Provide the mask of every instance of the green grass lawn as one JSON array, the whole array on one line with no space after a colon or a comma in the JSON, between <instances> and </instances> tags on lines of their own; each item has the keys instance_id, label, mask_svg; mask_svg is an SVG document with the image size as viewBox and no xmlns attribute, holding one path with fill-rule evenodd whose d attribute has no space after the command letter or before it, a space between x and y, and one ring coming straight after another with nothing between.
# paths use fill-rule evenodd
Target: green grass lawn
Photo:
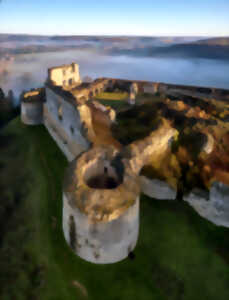
<instances>
[{"instance_id":1,"label":"green grass lawn","mask_svg":"<svg viewBox=\"0 0 229 300\"><path fill-rule=\"evenodd\" d=\"M126 92L103 92L99 94L96 97L96 99L107 100L111 100L122 101L127 99L128 97L128 93Z\"/></svg>"},{"instance_id":2,"label":"green grass lawn","mask_svg":"<svg viewBox=\"0 0 229 300\"><path fill-rule=\"evenodd\" d=\"M99 101L102 104L106 106L109 106L116 110L124 107L128 106L127 100L128 96L128 93L126 92L102 92L95 97L95 100Z\"/></svg>"},{"instance_id":3,"label":"green grass lawn","mask_svg":"<svg viewBox=\"0 0 229 300\"><path fill-rule=\"evenodd\" d=\"M136 258L132 260L128 259L112 265L97 265L86 262L75 256L66 244L63 236L61 223L62 211L62 183L64 170L67 165L66 160L43 126L28 127L21 124L18 118L9 124L4 130L5 137L1 137L0 160L1 220L0 261L0 300L20 299L63 300L83 299L108 300L200 300L229 300L229 229L217 227L200 217L185 203L173 201L158 201L141 196L140 229L139 241L134 252Z\"/></svg>"},{"instance_id":4,"label":"green grass lawn","mask_svg":"<svg viewBox=\"0 0 229 300\"><path fill-rule=\"evenodd\" d=\"M106 106L109 106L116 110L122 109L125 108L129 108L130 106L127 102L128 96L129 96L127 92L102 92L95 97L95 100L99 101L101 103ZM144 103L154 103L162 101L161 97L150 94L143 93L139 93L136 98L136 105L140 105Z\"/></svg>"}]
</instances>

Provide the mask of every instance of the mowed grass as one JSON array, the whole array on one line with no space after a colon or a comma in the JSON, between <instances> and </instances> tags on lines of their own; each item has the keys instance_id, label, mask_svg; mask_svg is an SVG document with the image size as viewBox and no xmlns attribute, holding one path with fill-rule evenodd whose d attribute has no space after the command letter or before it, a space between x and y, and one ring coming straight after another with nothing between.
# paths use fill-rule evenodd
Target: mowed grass
<instances>
[{"instance_id":1,"label":"mowed grass","mask_svg":"<svg viewBox=\"0 0 229 300\"><path fill-rule=\"evenodd\" d=\"M116 110L122 108L126 106L128 106L127 100L128 98L128 93L126 92L102 92L95 97L95 100L99 101L102 104L106 106L109 106Z\"/></svg>"},{"instance_id":2,"label":"mowed grass","mask_svg":"<svg viewBox=\"0 0 229 300\"><path fill-rule=\"evenodd\" d=\"M26 299L57 300L85 299L106 300L147 300L158 299L175 300L179 299L186 300L229 300L229 230L216 226L201 218L185 203L173 201L158 201L142 196L140 212L140 232L138 244L134 252L135 259L128 259L112 265L97 265L86 262L77 257L66 244L62 232L62 183L64 171L67 165L66 160L43 126L28 127L21 124L19 119L15 119L4 131L4 135L12 135L8 145L0 150L0 161L2 165L0 181L6 193L21 190L22 196L19 204L14 207L15 212L5 222L6 231L0 248L0 299Z\"/></svg>"}]
</instances>

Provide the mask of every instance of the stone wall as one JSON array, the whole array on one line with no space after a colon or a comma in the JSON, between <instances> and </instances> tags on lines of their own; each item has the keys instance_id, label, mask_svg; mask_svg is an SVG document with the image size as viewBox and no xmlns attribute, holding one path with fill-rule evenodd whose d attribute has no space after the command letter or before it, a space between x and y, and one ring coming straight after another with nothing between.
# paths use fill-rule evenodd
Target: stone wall
<instances>
[{"instance_id":1,"label":"stone wall","mask_svg":"<svg viewBox=\"0 0 229 300\"><path fill-rule=\"evenodd\" d=\"M77 64L73 63L70 65L65 65L58 67L50 68L48 71L48 80L52 82L54 85L66 87L81 83L79 72L79 67Z\"/></svg>"},{"instance_id":2,"label":"stone wall","mask_svg":"<svg viewBox=\"0 0 229 300\"><path fill-rule=\"evenodd\" d=\"M21 105L21 120L24 124L31 125L35 125L42 124L43 122L43 102L39 101L35 102L23 102L22 100Z\"/></svg>"},{"instance_id":3,"label":"stone wall","mask_svg":"<svg viewBox=\"0 0 229 300\"><path fill-rule=\"evenodd\" d=\"M90 222L88 216L80 212L80 210L76 207L72 208L69 204L69 202L65 194L63 196L63 228L65 239L72 249L77 255L86 260L98 264L114 263L126 258L131 251L135 248L137 242L139 229L139 199L137 199L134 205L130 207L125 213L118 218L109 222L104 222L94 223Z\"/></svg>"},{"instance_id":4,"label":"stone wall","mask_svg":"<svg viewBox=\"0 0 229 300\"><path fill-rule=\"evenodd\" d=\"M157 85L153 84L145 84L144 88L143 86L144 92L145 93L153 94L153 96L156 92L157 94Z\"/></svg>"},{"instance_id":5,"label":"stone wall","mask_svg":"<svg viewBox=\"0 0 229 300\"><path fill-rule=\"evenodd\" d=\"M211 187L209 193L198 189L194 189L188 194L184 196L184 201L188 202L198 213L200 215L206 219L219 226L229 227L229 186L224 184L221 182L214 182Z\"/></svg>"},{"instance_id":6,"label":"stone wall","mask_svg":"<svg viewBox=\"0 0 229 300\"><path fill-rule=\"evenodd\" d=\"M93 98L94 97L105 90L109 85L109 84L108 80L103 78L99 78L90 83L83 83L71 89L69 89L74 96L77 100L78 103L84 103L88 100Z\"/></svg>"},{"instance_id":7,"label":"stone wall","mask_svg":"<svg viewBox=\"0 0 229 300\"><path fill-rule=\"evenodd\" d=\"M177 130L171 127L167 121L163 121L163 123L156 130L151 132L149 136L141 140L138 140L127 146L125 150L128 155L131 159L129 161L132 169L135 174L139 174L142 168L150 162L152 156L160 158L161 153L165 153L170 147L170 142L173 137L177 134Z\"/></svg>"},{"instance_id":8,"label":"stone wall","mask_svg":"<svg viewBox=\"0 0 229 300\"><path fill-rule=\"evenodd\" d=\"M204 87L189 86L181 85L170 84L158 82L143 81L137 80L132 81L130 80L121 79L107 78L103 78L112 82L112 86L116 86L127 91L128 91L130 85L135 82L138 85L138 89L140 93L144 93L142 92L154 94L157 92L166 94L170 94L177 93L189 96L199 97L206 98L218 98L222 100L228 100L229 102L229 90L225 89L212 88Z\"/></svg>"},{"instance_id":9,"label":"stone wall","mask_svg":"<svg viewBox=\"0 0 229 300\"><path fill-rule=\"evenodd\" d=\"M148 197L160 200L175 200L177 195L177 191L170 186L169 186L167 182L161 180L155 179L157 178L151 179L145 176L140 176L140 180L141 188L142 193L148 196Z\"/></svg>"},{"instance_id":10,"label":"stone wall","mask_svg":"<svg viewBox=\"0 0 229 300\"><path fill-rule=\"evenodd\" d=\"M48 130L63 152L67 157L69 161L73 160L77 155L89 148L90 144L84 134L85 129L84 129L80 114L77 109L73 105L66 101L60 96L48 88L46 87L47 102L44 105L44 123Z\"/></svg>"}]
</instances>

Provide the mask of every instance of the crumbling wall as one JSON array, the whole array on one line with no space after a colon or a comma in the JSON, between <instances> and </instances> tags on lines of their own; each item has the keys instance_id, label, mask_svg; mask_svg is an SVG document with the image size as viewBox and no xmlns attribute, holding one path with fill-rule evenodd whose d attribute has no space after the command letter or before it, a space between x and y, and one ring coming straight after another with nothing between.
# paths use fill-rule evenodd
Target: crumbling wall
<instances>
[{"instance_id":1,"label":"crumbling wall","mask_svg":"<svg viewBox=\"0 0 229 300\"><path fill-rule=\"evenodd\" d=\"M69 161L73 160L77 155L84 151L88 149L90 144L86 137L86 133L81 120L80 115L76 108L71 104L60 96L52 91L52 90L46 87L47 102L44 105L44 123L46 127L63 152L67 157Z\"/></svg>"},{"instance_id":2,"label":"crumbling wall","mask_svg":"<svg viewBox=\"0 0 229 300\"><path fill-rule=\"evenodd\" d=\"M77 100L78 103L84 103L88 100L91 99L103 91L107 88L109 84L107 79L100 78L90 83L83 83L71 89L70 91L74 96Z\"/></svg>"},{"instance_id":3,"label":"crumbling wall","mask_svg":"<svg viewBox=\"0 0 229 300\"><path fill-rule=\"evenodd\" d=\"M24 124L31 125L35 125L42 124L43 122L43 102L30 102L32 103L26 102L22 102L21 105L21 120Z\"/></svg>"},{"instance_id":4,"label":"crumbling wall","mask_svg":"<svg viewBox=\"0 0 229 300\"><path fill-rule=\"evenodd\" d=\"M126 147L125 151L127 156L130 158L130 164L132 169L134 173L139 174L144 165L148 164L152 156L160 157L161 153L166 153L167 149L170 148L170 142L177 133L177 130L171 127L169 123L164 120L157 130L151 132L149 136L144 139L134 142Z\"/></svg>"},{"instance_id":5,"label":"crumbling wall","mask_svg":"<svg viewBox=\"0 0 229 300\"><path fill-rule=\"evenodd\" d=\"M44 88L39 88L23 93L21 96L21 119L23 123L29 125L33 125L42 124L43 122L43 103L44 103L46 99L45 90Z\"/></svg>"},{"instance_id":6,"label":"crumbling wall","mask_svg":"<svg viewBox=\"0 0 229 300\"><path fill-rule=\"evenodd\" d=\"M77 64L73 63L70 65L64 65L59 67L51 68L48 71L48 80L52 82L53 85L67 87L81 83L79 72L79 67Z\"/></svg>"},{"instance_id":7,"label":"crumbling wall","mask_svg":"<svg viewBox=\"0 0 229 300\"><path fill-rule=\"evenodd\" d=\"M229 227L229 186L221 182L214 181L210 189L209 193L205 191L195 188L188 194L184 196L184 201L188 202L194 209L200 215L206 219L219 226Z\"/></svg>"},{"instance_id":8,"label":"crumbling wall","mask_svg":"<svg viewBox=\"0 0 229 300\"><path fill-rule=\"evenodd\" d=\"M111 86L113 88L119 88L128 91L131 84L135 82L137 84L139 92L141 93L145 92L146 93L154 94L158 92L165 94L171 94L177 93L189 96L204 98L215 98L215 99L219 98L222 100L229 100L229 90L223 89L203 87L180 85L171 84L158 82L145 81L137 80L130 80L110 78L103 78L108 80L112 83Z\"/></svg>"},{"instance_id":9,"label":"crumbling wall","mask_svg":"<svg viewBox=\"0 0 229 300\"><path fill-rule=\"evenodd\" d=\"M132 171L128 162L123 160L118 150L111 146L100 146L98 147L93 147L88 151L84 153L71 162L66 172L63 187L63 230L67 243L71 246L71 240L76 241L73 251L82 258L88 261L96 263L113 263L121 260L127 257L129 253L133 250L137 242L139 227L139 201L140 189L138 177ZM75 238L72 237L72 231L69 225L73 216L75 227Z\"/></svg>"}]
</instances>

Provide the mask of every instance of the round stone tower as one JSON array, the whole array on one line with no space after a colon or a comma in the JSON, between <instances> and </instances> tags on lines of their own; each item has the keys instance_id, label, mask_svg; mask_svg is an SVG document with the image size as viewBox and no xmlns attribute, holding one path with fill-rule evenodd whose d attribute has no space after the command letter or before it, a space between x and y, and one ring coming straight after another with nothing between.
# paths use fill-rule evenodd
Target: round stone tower
<instances>
[{"instance_id":1,"label":"round stone tower","mask_svg":"<svg viewBox=\"0 0 229 300\"><path fill-rule=\"evenodd\" d=\"M31 125L35 125L42 124L43 122L43 104L45 100L45 94L44 89L37 89L25 93L22 95L21 106L21 120L24 124Z\"/></svg>"},{"instance_id":2,"label":"round stone tower","mask_svg":"<svg viewBox=\"0 0 229 300\"><path fill-rule=\"evenodd\" d=\"M66 241L76 254L87 261L100 264L113 263L117 262L126 258L131 251L135 248L138 238L139 224L139 198L140 190L138 178L133 172L129 164L128 160L122 159L119 153L115 148L111 147L99 146L101 147L95 147L82 154L71 163L66 173L63 194L63 230Z\"/></svg>"}]
</instances>

